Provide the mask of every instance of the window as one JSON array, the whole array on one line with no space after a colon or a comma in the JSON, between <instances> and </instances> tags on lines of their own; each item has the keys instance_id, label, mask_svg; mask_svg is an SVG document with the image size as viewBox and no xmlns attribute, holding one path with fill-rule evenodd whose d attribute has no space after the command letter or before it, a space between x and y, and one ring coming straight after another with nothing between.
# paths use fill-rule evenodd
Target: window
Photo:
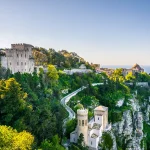
<instances>
[{"instance_id":1,"label":"window","mask_svg":"<svg viewBox=\"0 0 150 150\"><path fill-rule=\"evenodd\" d=\"M87 126L87 120L85 120L85 126Z\"/></svg>"},{"instance_id":2,"label":"window","mask_svg":"<svg viewBox=\"0 0 150 150\"><path fill-rule=\"evenodd\" d=\"M26 66L26 61L25 64Z\"/></svg>"},{"instance_id":3,"label":"window","mask_svg":"<svg viewBox=\"0 0 150 150\"><path fill-rule=\"evenodd\" d=\"M10 64L11 66L11 61Z\"/></svg>"},{"instance_id":4,"label":"window","mask_svg":"<svg viewBox=\"0 0 150 150\"><path fill-rule=\"evenodd\" d=\"M19 57L19 54L17 54L17 57Z\"/></svg>"},{"instance_id":5,"label":"window","mask_svg":"<svg viewBox=\"0 0 150 150\"><path fill-rule=\"evenodd\" d=\"M92 142L91 140L91 144L92 146Z\"/></svg>"},{"instance_id":6,"label":"window","mask_svg":"<svg viewBox=\"0 0 150 150\"><path fill-rule=\"evenodd\" d=\"M19 65L19 62L17 62L17 65Z\"/></svg>"},{"instance_id":7,"label":"window","mask_svg":"<svg viewBox=\"0 0 150 150\"><path fill-rule=\"evenodd\" d=\"M26 55L25 53L25 57L26 59Z\"/></svg>"},{"instance_id":8,"label":"window","mask_svg":"<svg viewBox=\"0 0 150 150\"><path fill-rule=\"evenodd\" d=\"M21 56L22 58L22 53Z\"/></svg>"},{"instance_id":9,"label":"window","mask_svg":"<svg viewBox=\"0 0 150 150\"><path fill-rule=\"evenodd\" d=\"M81 126L81 120L79 120L79 126Z\"/></svg>"},{"instance_id":10,"label":"window","mask_svg":"<svg viewBox=\"0 0 150 150\"><path fill-rule=\"evenodd\" d=\"M23 62L21 62L21 65L23 65Z\"/></svg>"},{"instance_id":11,"label":"window","mask_svg":"<svg viewBox=\"0 0 150 150\"><path fill-rule=\"evenodd\" d=\"M99 116L98 119L99 121Z\"/></svg>"},{"instance_id":12,"label":"window","mask_svg":"<svg viewBox=\"0 0 150 150\"><path fill-rule=\"evenodd\" d=\"M84 120L82 120L82 126L84 126Z\"/></svg>"}]
</instances>

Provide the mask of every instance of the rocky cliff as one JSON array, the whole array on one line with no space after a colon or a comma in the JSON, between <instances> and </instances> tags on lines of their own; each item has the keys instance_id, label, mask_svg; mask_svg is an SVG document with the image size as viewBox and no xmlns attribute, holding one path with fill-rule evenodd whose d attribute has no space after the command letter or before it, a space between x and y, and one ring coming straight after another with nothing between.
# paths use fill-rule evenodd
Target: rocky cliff
<instances>
[{"instance_id":1,"label":"rocky cliff","mask_svg":"<svg viewBox=\"0 0 150 150\"><path fill-rule=\"evenodd\" d=\"M143 133L143 126L144 122L150 125L150 101L149 99L145 99L143 104L139 104L139 102L137 98L137 94L138 93L134 94L132 99L130 99L128 105L131 105L131 110L127 110L123 112L122 120L119 122L113 124L112 127L112 131L108 133L111 135L113 141L113 145L112 149L114 150L119 149L118 146L120 149L127 150L144 150L148 148L145 148L144 139L147 135Z\"/></svg>"}]
</instances>

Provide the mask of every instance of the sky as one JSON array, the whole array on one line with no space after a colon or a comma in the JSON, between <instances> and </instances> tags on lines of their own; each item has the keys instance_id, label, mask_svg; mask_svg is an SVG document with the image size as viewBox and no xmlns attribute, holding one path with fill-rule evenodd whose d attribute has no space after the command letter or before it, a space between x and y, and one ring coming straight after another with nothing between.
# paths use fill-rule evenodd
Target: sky
<instances>
[{"instance_id":1,"label":"sky","mask_svg":"<svg viewBox=\"0 0 150 150\"><path fill-rule=\"evenodd\" d=\"M136 63L143 65L150 65L150 0L77 0L0 0L0 48L10 48L12 43L27 43L35 46L47 48L53 48L58 51L64 49L71 52L75 52L86 60L95 63L103 65L132 65Z\"/></svg>"}]
</instances>

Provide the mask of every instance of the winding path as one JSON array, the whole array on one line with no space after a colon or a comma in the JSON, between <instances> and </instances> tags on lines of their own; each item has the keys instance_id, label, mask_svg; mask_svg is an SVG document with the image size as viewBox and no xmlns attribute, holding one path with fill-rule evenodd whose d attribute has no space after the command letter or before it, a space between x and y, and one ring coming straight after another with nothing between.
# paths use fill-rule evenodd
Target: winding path
<instances>
[{"instance_id":1,"label":"winding path","mask_svg":"<svg viewBox=\"0 0 150 150\"><path fill-rule=\"evenodd\" d=\"M67 121L75 118L76 116L75 112L68 106L67 107L67 103L71 98L84 89L88 87L82 86L82 87L69 94L63 98L61 99L61 103L69 114L69 116L65 119L64 120L64 125L65 125ZM92 86L103 85L103 83L93 83Z\"/></svg>"}]
</instances>

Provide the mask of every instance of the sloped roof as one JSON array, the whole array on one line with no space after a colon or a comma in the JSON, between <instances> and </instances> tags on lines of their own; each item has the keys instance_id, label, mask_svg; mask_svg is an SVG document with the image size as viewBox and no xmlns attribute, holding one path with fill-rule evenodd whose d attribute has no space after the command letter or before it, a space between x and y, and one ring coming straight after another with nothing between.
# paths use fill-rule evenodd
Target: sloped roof
<instances>
[{"instance_id":1,"label":"sloped roof","mask_svg":"<svg viewBox=\"0 0 150 150\"><path fill-rule=\"evenodd\" d=\"M96 123L94 123L92 129L94 129L99 130L101 126L100 124Z\"/></svg>"},{"instance_id":2,"label":"sloped roof","mask_svg":"<svg viewBox=\"0 0 150 150\"><path fill-rule=\"evenodd\" d=\"M139 67L141 66L136 63L132 68L132 69L136 69L141 70L144 68Z\"/></svg>"},{"instance_id":3,"label":"sloped roof","mask_svg":"<svg viewBox=\"0 0 150 150\"><path fill-rule=\"evenodd\" d=\"M91 136L91 138L92 138L96 139L98 136L98 135L93 133Z\"/></svg>"}]
</instances>

